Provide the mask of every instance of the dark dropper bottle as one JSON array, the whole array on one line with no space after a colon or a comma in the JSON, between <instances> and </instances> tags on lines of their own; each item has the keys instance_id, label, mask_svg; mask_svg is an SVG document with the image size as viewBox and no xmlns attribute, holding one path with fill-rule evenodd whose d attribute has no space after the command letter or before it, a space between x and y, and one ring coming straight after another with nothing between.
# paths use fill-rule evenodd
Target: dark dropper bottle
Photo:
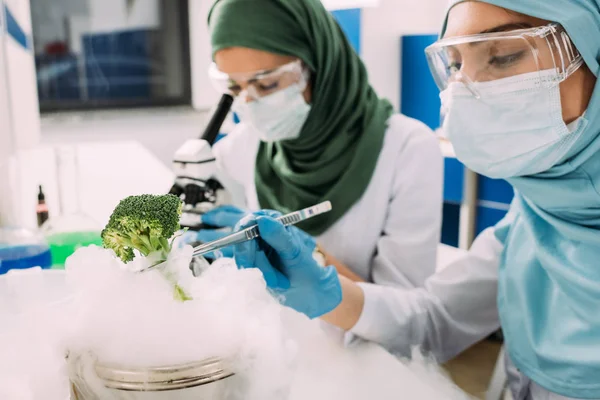
<instances>
[{"instance_id":1,"label":"dark dropper bottle","mask_svg":"<svg viewBox=\"0 0 600 400\"><path fill-rule=\"evenodd\" d=\"M48 220L49 215L48 208L45 201L45 196L43 192L42 187L40 184L39 186L38 201L36 209L37 218L38 226L41 227L46 220Z\"/></svg>"}]
</instances>

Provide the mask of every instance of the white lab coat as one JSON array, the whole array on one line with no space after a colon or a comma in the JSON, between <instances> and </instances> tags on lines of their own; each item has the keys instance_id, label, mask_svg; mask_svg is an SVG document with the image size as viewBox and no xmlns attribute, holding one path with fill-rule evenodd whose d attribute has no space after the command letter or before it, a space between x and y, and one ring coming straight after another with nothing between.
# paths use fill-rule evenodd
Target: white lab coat
<instances>
[{"instance_id":1,"label":"white lab coat","mask_svg":"<svg viewBox=\"0 0 600 400\"><path fill-rule=\"evenodd\" d=\"M434 271L436 263L436 251L440 237L443 179L443 159L435 135L422 123L401 115L394 115L390 119L384 142L373 177L364 195L337 223L317 238L321 246L366 281L381 285L406 288L420 287ZM242 185L247 206L251 211L259 209L254 179L255 162L259 141L241 124L213 147L221 173L230 176L229 180Z\"/></svg>"},{"instance_id":2,"label":"white lab coat","mask_svg":"<svg viewBox=\"0 0 600 400\"><path fill-rule=\"evenodd\" d=\"M413 347L418 346L441 362L445 362L495 331L500 327L497 305L498 272L503 246L494 233L494 228L488 228L478 236L469 251L427 279L423 287L410 290L380 286L367 283L360 283L365 295L365 304L359 320L346 336L346 340L350 342L356 338L375 342L385 347L391 352L409 358ZM512 363L509 356L505 355L505 365L508 382L514 400L574 400L548 391L520 373Z\"/></svg>"},{"instance_id":3,"label":"white lab coat","mask_svg":"<svg viewBox=\"0 0 600 400\"><path fill-rule=\"evenodd\" d=\"M496 238L492 227L481 233L467 253L430 277L421 288L406 290L367 284L360 284L365 294L365 302L363 311L356 325L352 328L351 333L363 339L374 341L386 347L391 352L406 356L410 356L412 347L418 345L435 356L438 361L443 362L453 357L468 347L492 333L500 327L496 301L499 261L503 246Z\"/></svg>"}]
</instances>

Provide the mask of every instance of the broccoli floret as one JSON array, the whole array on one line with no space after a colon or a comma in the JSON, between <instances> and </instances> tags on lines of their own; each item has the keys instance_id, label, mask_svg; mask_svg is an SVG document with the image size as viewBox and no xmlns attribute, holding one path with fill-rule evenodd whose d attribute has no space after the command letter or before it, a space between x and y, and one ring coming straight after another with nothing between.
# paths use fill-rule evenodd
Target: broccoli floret
<instances>
[{"instance_id":1,"label":"broccoli floret","mask_svg":"<svg viewBox=\"0 0 600 400\"><path fill-rule=\"evenodd\" d=\"M118 257L125 263L132 261L135 255L134 249L139 251L144 257L153 254L156 258L156 264L166 260L173 244L169 240L180 228L179 222L182 211L183 204L177 196L168 194L166 195L147 195L131 196L124 199L119 203L113 212L106 227L101 234L104 247L113 250ZM164 277L174 284L174 296L178 301L192 300L185 292L166 272L162 272Z\"/></svg>"},{"instance_id":2,"label":"broccoli floret","mask_svg":"<svg viewBox=\"0 0 600 400\"><path fill-rule=\"evenodd\" d=\"M147 256L152 253L159 252L159 259L165 261L171 249L171 244L169 240L180 228L179 221L183 205L180 199L173 195L149 195L131 196L122 200L114 210L106 227L101 234L104 247L114 250L118 257L125 262L131 261L134 257L134 249L138 250L142 255Z\"/></svg>"}]
</instances>

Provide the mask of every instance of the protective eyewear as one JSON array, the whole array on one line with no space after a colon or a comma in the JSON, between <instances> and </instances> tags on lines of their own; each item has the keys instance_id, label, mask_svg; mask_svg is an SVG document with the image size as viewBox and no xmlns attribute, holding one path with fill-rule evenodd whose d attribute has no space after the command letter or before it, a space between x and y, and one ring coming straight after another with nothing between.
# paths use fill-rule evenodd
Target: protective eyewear
<instances>
[{"instance_id":1,"label":"protective eyewear","mask_svg":"<svg viewBox=\"0 0 600 400\"><path fill-rule=\"evenodd\" d=\"M274 69L259 71L250 73L228 74L221 72L213 62L209 69L209 75L216 90L223 94L227 93L235 97L244 99L248 98L255 101L281 90L294 84L298 84L305 86L307 79L307 74L300 59Z\"/></svg>"},{"instance_id":2,"label":"protective eyewear","mask_svg":"<svg viewBox=\"0 0 600 400\"><path fill-rule=\"evenodd\" d=\"M440 90L444 90L453 82L462 82L476 98L480 97L476 83L483 82L490 82L519 75L538 72L539 84L548 87L553 87L566 79L583 64L583 59L562 26L553 23L546 26L495 33L488 33L448 38L440 40L426 48L425 52L431 71ZM541 73L553 70L553 73Z\"/></svg>"}]
</instances>

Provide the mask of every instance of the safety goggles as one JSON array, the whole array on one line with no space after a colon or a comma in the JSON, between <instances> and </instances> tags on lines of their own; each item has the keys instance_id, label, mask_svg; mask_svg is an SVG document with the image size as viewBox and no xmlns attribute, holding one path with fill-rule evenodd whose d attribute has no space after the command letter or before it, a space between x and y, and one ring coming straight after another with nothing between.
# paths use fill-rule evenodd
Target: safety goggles
<instances>
[{"instance_id":1,"label":"safety goggles","mask_svg":"<svg viewBox=\"0 0 600 400\"><path fill-rule=\"evenodd\" d=\"M215 89L221 93L226 93L238 98L249 98L256 101L280 90L295 84L299 84L305 87L308 78L307 73L300 59L274 69L259 71L250 73L228 74L221 72L213 62L209 69L209 75Z\"/></svg>"},{"instance_id":2,"label":"safety goggles","mask_svg":"<svg viewBox=\"0 0 600 400\"><path fill-rule=\"evenodd\" d=\"M566 79L583 64L583 60L563 27L554 23L545 26L495 33L488 33L448 38L440 40L426 48L425 52L431 71L440 90L445 90L451 82L462 82L476 98L480 97L476 83L483 82L490 82L519 75L538 72L540 85L553 87ZM550 75L546 71L553 71Z\"/></svg>"}]
</instances>

